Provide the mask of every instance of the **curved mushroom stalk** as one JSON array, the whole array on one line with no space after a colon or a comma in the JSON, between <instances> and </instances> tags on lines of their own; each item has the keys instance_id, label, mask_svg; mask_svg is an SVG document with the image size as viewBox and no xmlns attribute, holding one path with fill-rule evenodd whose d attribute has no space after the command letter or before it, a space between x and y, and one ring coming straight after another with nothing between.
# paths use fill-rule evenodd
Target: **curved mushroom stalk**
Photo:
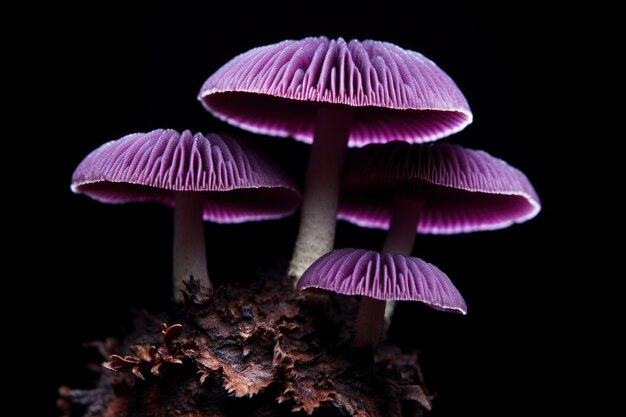
<instances>
[{"instance_id":1,"label":"curved mushroom stalk","mask_svg":"<svg viewBox=\"0 0 626 417\"><path fill-rule=\"evenodd\" d=\"M390 225L382 249L382 253L400 254L406 256L410 256L414 245L419 217L424 205L424 201L422 197L418 195L399 194L394 197L391 213Z\"/></svg>"},{"instance_id":2,"label":"curved mushroom stalk","mask_svg":"<svg viewBox=\"0 0 626 417\"><path fill-rule=\"evenodd\" d=\"M406 256L410 256L413 250L420 213L423 209L424 201L421 196L405 194L397 194L394 199L391 211L391 217L389 229L382 248L382 253L398 254ZM396 306L396 301L391 300L386 303L384 310L384 325L386 330L390 326L392 317Z\"/></svg>"},{"instance_id":3,"label":"curved mushroom stalk","mask_svg":"<svg viewBox=\"0 0 626 417\"><path fill-rule=\"evenodd\" d=\"M201 193L197 192L180 191L175 193L174 235L173 254L173 272L174 298L176 302L183 302L184 282L193 277L201 286L211 287L207 267L203 215L203 198Z\"/></svg>"},{"instance_id":4,"label":"curved mushroom stalk","mask_svg":"<svg viewBox=\"0 0 626 417\"><path fill-rule=\"evenodd\" d=\"M353 118L353 110L348 107L322 105L318 107L315 128L315 134L312 146L307 170L305 190L303 198L299 231L289 268L289 274L295 277L295 286L306 269L316 260L333 249L334 243L341 174Z\"/></svg>"}]
</instances>

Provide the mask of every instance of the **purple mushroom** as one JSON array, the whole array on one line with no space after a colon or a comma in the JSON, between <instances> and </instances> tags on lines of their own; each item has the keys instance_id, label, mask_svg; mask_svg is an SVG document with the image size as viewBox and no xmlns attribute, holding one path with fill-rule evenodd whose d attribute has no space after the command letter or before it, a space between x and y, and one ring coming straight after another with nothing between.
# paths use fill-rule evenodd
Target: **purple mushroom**
<instances>
[{"instance_id":1,"label":"purple mushroom","mask_svg":"<svg viewBox=\"0 0 626 417\"><path fill-rule=\"evenodd\" d=\"M373 145L357 150L349 157L344 174L338 218L366 227L389 229L381 252L410 256L417 233L447 234L498 229L533 218L541 210L540 201L533 187L522 172L485 152L467 149L460 146L444 143L416 145L397 142L384 145ZM394 303L388 303L387 319L392 315Z\"/></svg>"},{"instance_id":2,"label":"purple mushroom","mask_svg":"<svg viewBox=\"0 0 626 417\"><path fill-rule=\"evenodd\" d=\"M211 286L207 270L203 219L219 223L231 223L283 217L295 211L300 201L300 195L294 183L284 172L255 149L226 135L192 133L186 130L181 134L173 130L158 129L148 133L136 133L102 145L87 156L76 169L72 178L72 190L76 193L83 193L98 201L109 203L121 203L154 201L175 207L173 264L174 297L177 302L182 300L183 281L192 276L207 288Z\"/></svg>"},{"instance_id":3,"label":"purple mushroom","mask_svg":"<svg viewBox=\"0 0 626 417\"><path fill-rule=\"evenodd\" d=\"M371 40L359 41L330 40L325 37L286 41L253 49L236 57L222 67L205 82L198 96L207 109L218 118L250 131L278 136L291 136L312 145L307 173L300 228L289 270L298 279L311 262L333 249L341 170L347 146L355 146L399 140L414 143L433 141L461 130L472 121L472 115L464 96L449 76L421 54L403 49L393 44Z\"/></svg>"},{"instance_id":4,"label":"purple mushroom","mask_svg":"<svg viewBox=\"0 0 626 417\"><path fill-rule=\"evenodd\" d=\"M380 340L383 330L385 306L386 302L399 300L418 301L441 310L466 313L467 307L460 293L445 274L435 266L418 258L389 253L383 254L373 251L347 248L335 250L323 256L312 264L304 273L297 286L301 290L323 290L351 296L360 295L361 299L355 325L354 345L359 348L376 346Z\"/></svg>"}]
</instances>

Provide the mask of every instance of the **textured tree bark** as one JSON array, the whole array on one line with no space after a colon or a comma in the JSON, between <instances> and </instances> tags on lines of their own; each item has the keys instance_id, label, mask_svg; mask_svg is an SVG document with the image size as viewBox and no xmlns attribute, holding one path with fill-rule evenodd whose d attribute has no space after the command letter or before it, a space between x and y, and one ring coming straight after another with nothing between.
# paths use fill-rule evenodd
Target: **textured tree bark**
<instances>
[{"instance_id":1,"label":"textured tree bark","mask_svg":"<svg viewBox=\"0 0 626 417\"><path fill-rule=\"evenodd\" d=\"M91 417L160 417L183 416L203 417L278 416L293 417L296 411L321 416L397 417L419 416L430 407L430 399L424 389L415 353L401 353L400 349L388 343L381 345L374 356L372 350L351 351L348 317L355 317L357 301L333 296L323 305L311 303L294 290L283 276L264 280L259 279L251 286L232 284L215 290L199 287L195 280L187 284L188 294L173 315L156 317L146 313L135 320L135 329L121 344L105 343L98 345L106 358L98 385L89 391L61 387L59 405L65 415Z\"/></svg>"}]
</instances>

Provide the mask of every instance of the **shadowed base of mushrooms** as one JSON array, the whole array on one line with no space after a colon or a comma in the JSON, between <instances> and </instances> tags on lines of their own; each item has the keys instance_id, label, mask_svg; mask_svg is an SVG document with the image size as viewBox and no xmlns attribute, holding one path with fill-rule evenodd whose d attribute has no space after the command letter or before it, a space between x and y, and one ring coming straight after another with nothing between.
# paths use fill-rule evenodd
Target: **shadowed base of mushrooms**
<instances>
[{"instance_id":1,"label":"shadowed base of mushrooms","mask_svg":"<svg viewBox=\"0 0 626 417\"><path fill-rule=\"evenodd\" d=\"M201 288L193 281L187 284L186 300L173 314L156 317L145 313L137 318L134 331L119 345L110 341L94 344L107 359L99 368L101 376L97 386L91 390L60 389L59 407L67 416L103 417L176 416L289 416L311 414L319 416L403 417L423 415L430 407L430 397L425 389L415 353L403 353L395 346L382 344L376 353L350 351L351 328L346 326L346 317L355 317L358 302L344 297L337 301L332 297L324 302L312 303L296 292L287 279L265 278L250 286L234 284L212 289Z\"/></svg>"}]
</instances>

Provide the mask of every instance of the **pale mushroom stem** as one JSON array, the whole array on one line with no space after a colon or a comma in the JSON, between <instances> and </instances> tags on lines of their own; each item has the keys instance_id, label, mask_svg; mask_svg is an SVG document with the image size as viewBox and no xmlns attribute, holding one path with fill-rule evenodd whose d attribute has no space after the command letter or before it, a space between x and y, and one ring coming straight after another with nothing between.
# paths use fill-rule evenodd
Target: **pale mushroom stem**
<instances>
[{"instance_id":1,"label":"pale mushroom stem","mask_svg":"<svg viewBox=\"0 0 626 417\"><path fill-rule=\"evenodd\" d=\"M423 207L423 200L420 196L416 196L399 194L394 197L390 226L382 248L382 253L390 253L410 256L413 249L416 236L416 231L419 217ZM396 305L396 301L391 300L386 303L384 316L385 320L385 328L389 327Z\"/></svg>"},{"instance_id":2,"label":"pale mushroom stem","mask_svg":"<svg viewBox=\"0 0 626 417\"><path fill-rule=\"evenodd\" d=\"M212 287L209 279L206 260L205 241L203 217L203 201L201 192L175 192L174 237L173 262L174 300L181 303L184 299L183 295L184 283L192 276L201 285L205 287Z\"/></svg>"},{"instance_id":3,"label":"pale mushroom stem","mask_svg":"<svg viewBox=\"0 0 626 417\"><path fill-rule=\"evenodd\" d=\"M301 211L300 227L294 250L289 267L289 274L295 277L295 285L307 268L316 260L333 249L334 243L341 174L354 114L353 110L346 106L320 105L317 111L314 138L311 149L305 183L305 188Z\"/></svg>"},{"instance_id":4,"label":"pale mushroom stem","mask_svg":"<svg viewBox=\"0 0 626 417\"><path fill-rule=\"evenodd\" d=\"M423 203L422 198L406 195L395 195L392 208L391 224L382 249L382 253L400 254L406 256L410 256L415 241L416 229ZM396 302L375 299L363 296L360 302L355 325L355 335L353 341L355 348L376 347L379 343L386 325L388 326Z\"/></svg>"}]
</instances>

